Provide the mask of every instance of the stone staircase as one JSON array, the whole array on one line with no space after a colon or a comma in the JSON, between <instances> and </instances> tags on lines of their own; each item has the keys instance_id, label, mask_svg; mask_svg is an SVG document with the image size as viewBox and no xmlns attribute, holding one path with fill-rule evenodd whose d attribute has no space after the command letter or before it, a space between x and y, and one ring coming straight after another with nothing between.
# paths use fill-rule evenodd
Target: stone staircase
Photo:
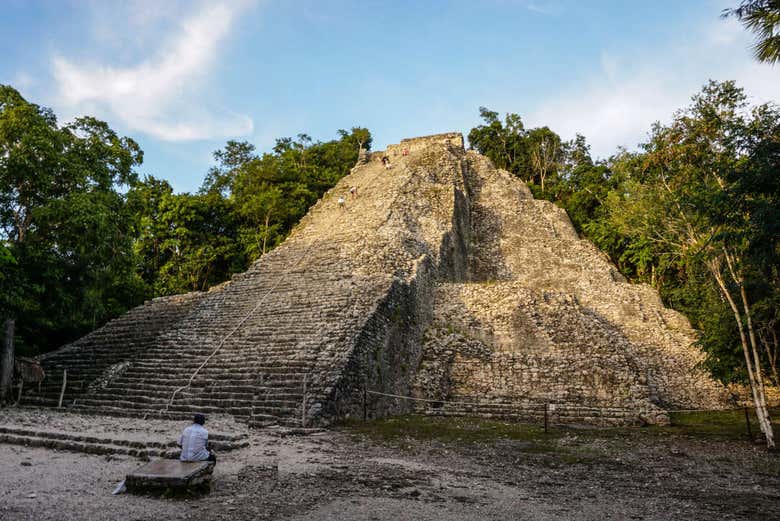
<instances>
[{"instance_id":1,"label":"stone staircase","mask_svg":"<svg viewBox=\"0 0 780 521\"><path fill-rule=\"evenodd\" d=\"M123 366L142 354L165 331L175 327L203 295L196 293L158 298L136 308L80 339L56 351L43 355L39 359L45 369L46 377L39 391L31 389L24 395L23 403L31 405L57 406L62 388L63 371L67 370L67 380L63 401L66 405L72 403L75 398L88 391L91 384L99 383L101 379L109 379L122 370Z\"/></svg>"}]
</instances>

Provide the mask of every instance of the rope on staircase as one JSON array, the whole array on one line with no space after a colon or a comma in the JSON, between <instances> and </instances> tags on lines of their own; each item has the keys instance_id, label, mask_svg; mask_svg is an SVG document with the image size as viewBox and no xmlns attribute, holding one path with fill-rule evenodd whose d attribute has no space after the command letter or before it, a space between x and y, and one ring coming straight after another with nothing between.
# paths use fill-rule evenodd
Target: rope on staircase
<instances>
[{"instance_id":1,"label":"rope on staircase","mask_svg":"<svg viewBox=\"0 0 780 521\"><path fill-rule=\"evenodd\" d=\"M206 366L211 359L218 353L228 339L234 335L243 325L259 308L264 302L267 297L271 294L293 269L299 265L302 260L306 257L314 242L310 241L303 252L296 261L285 270L277 279L273 285L260 299L248 314L242 318L236 326L226 335L222 339L218 345L190 376L187 383L174 390L169 400L160 412L167 412L172 404L177 394L181 391L191 386L192 383L202 368Z\"/></svg>"}]
</instances>

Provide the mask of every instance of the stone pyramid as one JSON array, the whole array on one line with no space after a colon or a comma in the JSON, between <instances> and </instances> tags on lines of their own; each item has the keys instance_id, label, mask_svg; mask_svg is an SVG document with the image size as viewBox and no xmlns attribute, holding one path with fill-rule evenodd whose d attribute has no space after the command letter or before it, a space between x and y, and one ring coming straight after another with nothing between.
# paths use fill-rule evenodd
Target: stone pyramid
<instances>
[{"instance_id":1,"label":"stone pyramid","mask_svg":"<svg viewBox=\"0 0 780 521\"><path fill-rule=\"evenodd\" d=\"M65 405L74 410L158 417L180 417L198 411L230 415L251 425L316 425L354 414L379 416L415 410L431 414L472 414L517 418L538 416L545 407L561 421L603 424L657 423L666 421L666 408L722 407L725 391L697 367L703 356L692 344L696 336L684 316L665 308L653 288L627 283L599 250L577 236L565 212L548 202L534 200L525 185L478 154L464 149L462 135L451 133L406 140L369 155L317 203L283 244L254 263L246 272L209 291L152 300L77 341L40 358L48 377L40 392L33 390L23 397L27 404L54 405L58 400L63 374L67 369ZM390 170L380 159L390 158Z\"/></svg>"}]
</instances>

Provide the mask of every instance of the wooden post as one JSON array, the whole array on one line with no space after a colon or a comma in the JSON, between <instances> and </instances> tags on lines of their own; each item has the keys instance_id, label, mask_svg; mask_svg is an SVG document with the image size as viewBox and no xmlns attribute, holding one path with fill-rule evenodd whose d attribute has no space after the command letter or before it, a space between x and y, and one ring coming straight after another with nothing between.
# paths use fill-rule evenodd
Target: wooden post
<instances>
[{"instance_id":1,"label":"wooden post","mask_svg":"<svg viewBox=\"0 0 780 521\"><path fill-rule=\"evenodd\" d=\"M749 416L749 411L748 406L744 406L744 412L746 421L747 431L748 437L752 440L753 438L750 421Z\"/></svg>"},{"instance_id":2,"label":"wooden post","mask_svg":"<svg viewBox=\"0 0 780 521\"><path fill-rule=\"evenodd\" d=\"M302 413L302 428L306 428L306 412L307 390L307 376L308 375L304 374L303 385L303 390Z\"/></svg>"},{"instance_id":3,"label":"wooden post","mask_svg":"<svg viewBox=\"0 0 780 521\"><path fill-rule=\"evenodd\" d=\"M545 434L548 433L548 417L549 403L545 403L544 408L544 430Z\"/></svg>"},{"instance_id":4,"label":"wooden post","mask_svg":"<svg viewBox=\"0 0 780 521\"><path fill-rule=\"evenodd\" d=\"M24 379L22 378L20 378L19 387L19 389L16 402L17 404L20 403L22 395L23 389Z\"/></svg>"},{"instance_id":5,"label":"wooden post","mask_svg":"<svg viewBox=\"0 0 780 521\"><path fill-rule=\"evenodd\" d=\"M67 369L63 369L63 378L60 395L59 397L58 408L61 408L62 406L63 399L66 388L67 378Z\"/></svg>"}]
</instances>

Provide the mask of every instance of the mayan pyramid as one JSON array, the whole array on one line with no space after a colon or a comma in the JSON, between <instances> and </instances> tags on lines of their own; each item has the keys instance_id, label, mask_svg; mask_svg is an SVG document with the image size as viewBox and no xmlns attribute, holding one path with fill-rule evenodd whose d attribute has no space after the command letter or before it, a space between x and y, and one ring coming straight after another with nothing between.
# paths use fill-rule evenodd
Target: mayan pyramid
<instances>
[{"instance_id":1,"label":"mayan pyramid","mask_svg":"<svg viewBox=\"0 0 780 521\"><path fill-rule=\"evenodd\" d=\"M31 389L23 399L28 404L57 405L64 371L68 370L64 403L69 409L114 414L177 418L197 411L230 415L250 425L320 425L365 411L372 417L411 411L445 415L472 414L519 418L538 415L542 404L562 421L625 424L665 422L667 408L722 407L724 390L697 367L704 356L692 345L696 337L685 317L664 307L656 291L647 286L627 283L602 252L576 234L565 212L549 202L534 200L523 182L494 167L488 159L464 148L462 135L454 133L409 139L367 156L311 209L287 240L230 281L205 292L154 299L71 344L40 358L48 377L41 390ZM386 169L380 158L390 158L392 168ZM359 196L348 194L354 185Z\"/></svg>"}]
</instances>

